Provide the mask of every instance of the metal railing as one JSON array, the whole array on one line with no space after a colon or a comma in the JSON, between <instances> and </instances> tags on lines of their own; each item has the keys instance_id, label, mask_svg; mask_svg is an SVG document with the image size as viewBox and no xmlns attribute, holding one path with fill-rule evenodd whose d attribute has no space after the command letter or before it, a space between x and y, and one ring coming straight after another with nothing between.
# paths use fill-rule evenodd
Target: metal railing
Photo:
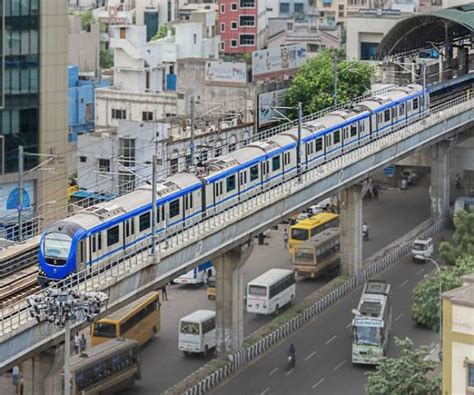
<instances>
[{"instance_id":1,"label":"metal railing","mask_svg":"<svg viewBox=\"0 0 474 395\"><path fill-rule=\"evenodd\" d=\"M161 258L171 255L185 246L196 242L247 216L251 216L255 211L269 206L333 174L338 173L346 167L355 163L379 151L395 144L433 125L438 124L455 115L473 109L474 99L466 97L460 97L429 110L426 116L387 129L365 144L323 163L319 163L297 175L281 181L277 184L269 185L268 189L258 191L242 200L237 198L229 200L219 212L208 216L204 219L195 217L187 221L185 227L181 224L166 228L157 237L156 251ZM63 288L71 288L76 287L80 292L94 291L106 289L111 280L115 281L128 275L132 271L139 270L140 266L149 265L149 255L148 251L151 245L150 238L127 251L127 256L91 267L81 272L75 277L71 277L55 284L54 287ZM26 310L26 301L22 300L0 311L0 336L5 334L29 322L31 318ZM174 271L175 272L186 267L185 263ZM173 273L167 273L163 278Z\"/></svg>"}]
</instances>

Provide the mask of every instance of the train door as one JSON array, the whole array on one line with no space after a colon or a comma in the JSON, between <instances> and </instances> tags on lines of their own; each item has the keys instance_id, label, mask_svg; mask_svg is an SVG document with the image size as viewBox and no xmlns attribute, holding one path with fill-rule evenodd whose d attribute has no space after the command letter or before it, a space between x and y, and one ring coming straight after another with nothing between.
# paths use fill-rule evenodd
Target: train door
<instances>
[{"instance_id":1,"label":"train door","mask_svg":"<svg viewBox=\"0 0 474 395\"><path fill-rule=\"evenodd\" d=\"M87 253L86 255L87 247L87 239L83 239L79 241L78 245L78 249L76 259L77 264L76 266L76 270L77 272L82 270L85 268L85 264L87 261Z\"/></svg>"},{"instance_id":2,"label":"train door","mask_svg":"<svg viewBox=\"0 0 474 395\"><path fill-rule=\"evenodd\" d=\"M102 237L101 232L97 232L99 233L93 234L90 238L90 254L89 259L88 261L93 264L94 263L99 259L102 247Z\"/></svg>"},{"instance_id":3,"label":"train door","mask_svg":"<svg viewBox=\"0 0 474 395\"><path fill-rule=\"evenodd\" d=\"M269 160L265 160L261 162L262 183L263 184L265 184L269 178L270 177L270 173L269 168L270 170L269 164Z\"/></svg>"}]
</instances>

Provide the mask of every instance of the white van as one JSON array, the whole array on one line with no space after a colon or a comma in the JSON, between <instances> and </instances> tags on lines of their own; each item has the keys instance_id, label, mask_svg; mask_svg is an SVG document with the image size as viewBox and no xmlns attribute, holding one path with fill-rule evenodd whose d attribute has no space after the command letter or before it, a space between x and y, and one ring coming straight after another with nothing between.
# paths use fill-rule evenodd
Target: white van
<instances>
[{"instance_id":1,"label":"white van","mask_svg":"<svg viewBox=\"0 0 474 395\"><path fill-rule=\"evenodd\" d=\"M434 251L433 241L431 237L426 239L417 239L413 242L412 253L413 261L417 261L420 260L425 261L426 259L431 257Z\"/></svg>"},{"instance_id":2,"label":"white van","mask_svg":"<svg viewBox=\"0 0 474 395\"><path fill-rule=\"evenodd\" d=\"M202 353L206 356L210 350L216 347L216 315L215 311L207 310L198 310L180 319L179 327L179 336L178 349L186 355L189 353Z\"/></svg>"}]
</instances>

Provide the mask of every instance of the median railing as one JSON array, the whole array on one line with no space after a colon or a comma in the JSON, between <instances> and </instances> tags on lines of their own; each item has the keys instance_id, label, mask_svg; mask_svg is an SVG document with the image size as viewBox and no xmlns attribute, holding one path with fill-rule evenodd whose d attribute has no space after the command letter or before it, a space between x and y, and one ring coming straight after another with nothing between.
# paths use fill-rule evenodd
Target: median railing
<instances>
[{"instance_id":1,"label":"median railing","mask_svg":"<svg viewBox=\"0 0 474 395\"><path fill-rule=\"evenodd\" d=\"M228 356L229 362L209 374L197 383L193 385L193 374L180 383L164 392L165 395L183 394L188 395L200 395L210 391L229 377L239 371L239 369L264 353L281 340L288 336L356 288L383 271L410 253L415 238L432 237L441 232L444 228L446 221L442 221L426 228L427 223L424 223L408 234L412 237L407 240L407 236L398 241L399 246L386 254L367 268L356 275L304 310L295 317L249 347L244 347L237 352ZM189 383L189 388L182 387Z\"/></svg>"}]
</instances>

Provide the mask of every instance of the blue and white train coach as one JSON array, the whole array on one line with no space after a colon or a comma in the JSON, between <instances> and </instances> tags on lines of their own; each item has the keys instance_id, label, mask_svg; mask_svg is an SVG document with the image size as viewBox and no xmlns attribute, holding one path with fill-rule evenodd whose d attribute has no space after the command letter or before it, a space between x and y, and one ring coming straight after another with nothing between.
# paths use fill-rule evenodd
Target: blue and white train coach
<instances>
[{"instance_id":1,"label":"blue and white train coach","mask_svg":"<svg viewBox=\"0 0 474 395\"><path fill-rule=\"evenodd\" d=\"M174 175L157 185L157 233L180 227L190 218L201 219L219 212L265 189L270 188L294 176L299 168L304 171L369 142L390 131L392 127L423 117L429 105L429 96L425 95L420 85L413 84L403 87L397 87L384 93L357 103L353 108L335 111L304 124L299 137L296 126L267 140L254 142L227 155L206 161L203 171L193 174L183 173ZM147 186L113 200L96 205L49 226L43 231L39 248L40 283L45 284L51 279L59 280L85 268L128 253L131 246L135 250L145 246L151 233L151 187Z\"/></svg>"}]
</instances>

